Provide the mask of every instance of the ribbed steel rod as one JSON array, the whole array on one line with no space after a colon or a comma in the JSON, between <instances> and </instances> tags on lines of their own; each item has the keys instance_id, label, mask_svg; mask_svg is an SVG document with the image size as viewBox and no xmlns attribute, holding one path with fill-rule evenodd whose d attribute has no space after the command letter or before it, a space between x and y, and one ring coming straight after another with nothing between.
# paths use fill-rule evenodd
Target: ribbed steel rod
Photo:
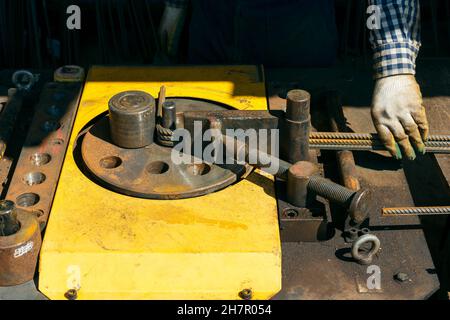
<instances>
[{"instance_id":1,"label":"ribbed steel rod","mask_svg":"<svg viewBox=\"0 0 450 320\"><path fill-rule=\"evenodd\" d=\"M382 208L382 216L407 216L428 215L450 215L450 207L405 207L403 208Z\"/></svg>"},{"instance_id":2,"label":"ribbed steel rod","mask_svg":"<svg viewBox=\"0 0 450 320\"><path fill-rule=\"evenodd\" d=\"M358 133L336 132L314 132L310 134L310 139L316 139L320 140L325 139L351 140L373 140L380 141L378 135L374 133ZM430 142L446 142L450 143L450 135L430 135L427 141Z\"/></svg>"},{"instance_id":3,"label":"ribbed steel rod","mask_svg":"<svg viewBox=\"0 0 450 320\"><path fill-rule=\"evenodd\" d=\"M333 150L358 150L362 151L381 150L386 150L383 144L378 140L367 140L325 139L310 139L310 146L312 149ZM450 153L450 142L436 141L425 141L426 152L433 153Z\"/></svg>"}]
</instances>

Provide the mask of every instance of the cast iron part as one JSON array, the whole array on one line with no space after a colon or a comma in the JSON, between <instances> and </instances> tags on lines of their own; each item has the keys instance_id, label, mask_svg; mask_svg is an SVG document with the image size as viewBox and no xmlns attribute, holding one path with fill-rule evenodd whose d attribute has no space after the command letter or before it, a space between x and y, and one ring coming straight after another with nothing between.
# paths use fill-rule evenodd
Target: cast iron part
<instances>
[{"instance_id":1,"label":"cast iron part","mask_svg":"<svg viewBox=\"0 0 450 320\"><path fill-rule=\"evenodd\" d=\"M218 165L201 162L199 158L195 159L187 159L187 163L175 163L173 149L154 143L144 148L131 149L120 147L113 143L111 138L108 119L106 115L98 119L87 129L82 131L83 135L80 135L79 145L80 165L89 170L100 185L120 193L141 198L170 200L190 198L205 195L224 188L236 182L246 171L246 167L241 165ZM223 108L219 105L207 102L190 99L175 99L178 112L195 108L206 110L215 110Z\"/></svg>"},{"instance_id":2,"label":"cast iron part","mask_svg":"<svg viewBox=\"0 0 450 320\"><path fill-rule=\"evenodd\" d=\"M43 87L39 100L35 107L35 112L18 160L5 198L15 202L17 209L28 210L30 215L36 216L43 231L47 222L64 158L80 98L82 83L50 82ZM10 102L8 108L16 98L17 93Z\"/></svg>"},{"instance_id":3,"label":"cast iron part","mask_svg":"<svg viewBox=\"0 0 450 320\"><path fill-rule=\"evenodd\" d=\"M14 202L7 200L0 200L0 236L9 236L15 234L20 228L20 224L17 219L17 215L15 206Z\"/></svg>"},{"instance_id":4,"label":"cast iron part","mask_svg":"<svg viewBox=\"0 0 450 320\"><path fill-rule=\"evenodd\" d=\"M346 150L338 150L336 154L341 181L344 186L352 190L356 191L361 188L360 183L358 179L355 161L352 151ZM330 126L331 131L338 133L342 131L348 131L345 116L342 107L341 94L336 91L331 91L326 93L326 106L329 118Z\"/></svg>"},{"instance_id":5,"label":"cast iron part","mask_svg":"<svg viewBox=\"0 0 450 320\"><path fill-rule=\"evenodd\" d=\"M167 101L161 104L161 113L162 113L161 117L158 117L158 122L159 122L156 126L156 133L157 141L160 145L168 147L173 147L175 143L172 140L173 132L176 128L176 104L173 100L171 101ZM158 105L160 102L158 100Z\"/></svg>"},{"instance_id":6,"label":"cast iron part","mask_svg":"<svg viewBox=\"0 0 450 320\"><path fill-rule=\"evenodd\" d=\"M369 215L369 205L371 201L371 194L369 190L362 189L356 192L335 183L328 179L318 176L311 176L308 185L308 189L328 199L329 200L341 205L347 209L350 216L355 223L362 223Z\"/></svg>"},{"instance_id":7,"label":"cast iron part","mask_svg":"<svg viewBox=\"0 0 450 320\"><path fill-rule=\"evenodd\" d=\"M299 161L309 161L309 139L311 123L310 110L310 102L311 96L307 91L301 90L290 90L287 95L287 101L285 119L286 133L287 141L289 141L287 148L287 161L291 163L295 163Z\"/></svg>"},{"instance_id":8,"label":"cast iron part","mask_svg":"<svg viewBox=\"0 0 450 320\"><path fill-rule=\"evenodd\" d=\"M154 140L154 136L156 119L156 109L155 100L150 94L139 91L126 91L115 95L109 102L109 118L111 133L111 137L114 143L118 146L129 149L135 149L144 147L152 144Z\"/></svg>"},{"instance_id":9,"label":"cast iron part","mask_svg":"<svg viewBox=\"0 0 450 320\"><path fill-rule=\"evenodd\" d=\"M329 240L333 234L331 226L328 222L327 217L327 213L329 209L328 204L319 202L311 204L311 209L294 207L282 199L277 197L277 203L279 207L280 236L282 243L314 242Z\"/></svg>"},{"instance_id":10,"label":"cast iron part","mask_svg":"<svg viewBox=\"0 0 450 320\"><path fill-rule=\"evenodd\" d=\"M306 208L311 202L311 197L308 197L308 186L310 177L319 174L319 168L314 163L306 161L300 161L290 167L288 171L287 178L287 198L288 202L297 207Z\"/></svg>"},{"instance_id":11,"label":"cast iron part","mask_svg":"<svg viewBox=\"0 0 450 320\"><path fill-rule=\"evenodd\" d=\"M0 236L0 287L9 287L23 284L33 279L39 251L41 246L41 233L39 224L35 216L27 212L17 209L17 220L21 227L13 234L6 236Z\"/></svg>"}]
</instances>

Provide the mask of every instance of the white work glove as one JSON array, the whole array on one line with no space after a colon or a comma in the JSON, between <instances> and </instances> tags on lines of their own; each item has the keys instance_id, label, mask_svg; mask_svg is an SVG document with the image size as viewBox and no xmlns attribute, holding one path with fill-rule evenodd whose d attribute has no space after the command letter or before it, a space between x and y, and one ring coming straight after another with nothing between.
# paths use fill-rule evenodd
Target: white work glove
<instances>
[{"instance_id":1,"label":"white work glove","mask_svg":"<svg viewBox=\"0 0 450 320\"><path fill-rule=\"evenodd\" d=\"M422 103L422 96L419 85L413 75L397 75L379 79L375 82L372 104L372 115L373 121L380 138L394 158L398 159L402 159L402 154L412 161L417 157L414 148L421 154L425 154L425 148L424 141L427 141L429 128L425 110Z\"/></svg>"},{"instance_id":2,"label":"white work glove","mask_svg":"<svg viewBox=\"0 0 450 320\"><path fill-rule=\"evenodd\" d=\"M161 48L161 52L159 54L166 57L174 57L177 55L179 43L184 24L187 9L183 8L176 8L166 4L163 14L158 32L158 35Z\"/></svg>"}]
</instances>

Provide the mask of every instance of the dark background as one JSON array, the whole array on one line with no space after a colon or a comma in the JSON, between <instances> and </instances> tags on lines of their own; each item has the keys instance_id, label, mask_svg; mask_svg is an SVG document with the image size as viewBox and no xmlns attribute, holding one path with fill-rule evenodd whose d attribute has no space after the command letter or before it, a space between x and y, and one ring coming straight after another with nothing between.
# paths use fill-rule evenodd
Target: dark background
<instances>
[{"instance_id":1,"label":"dark background","mask_svg":"<svg viewBox=\"0 0 450 320\"><path fill-rule=\"evenodd\" d=\"M86 67L93 64L151 64L158 49L157 31L164 6L163 0L10 0L0 0L0 68L53 68L66 64L77 64ZM368 31L365 25L367 17L365 11L367 7L367 0L336 0L337 21L340 39L339 55L341 59L366 58L369 64L371 51L368 41ZM422 18L422 34L423 46L419 58L450 56L450 0L421 0ZM82 29L69 31L66 27L66 8L73 3L81 7ZM183 64L188 36L185 31L182 39L179 62Z\"/></svg>"}]
</instances>

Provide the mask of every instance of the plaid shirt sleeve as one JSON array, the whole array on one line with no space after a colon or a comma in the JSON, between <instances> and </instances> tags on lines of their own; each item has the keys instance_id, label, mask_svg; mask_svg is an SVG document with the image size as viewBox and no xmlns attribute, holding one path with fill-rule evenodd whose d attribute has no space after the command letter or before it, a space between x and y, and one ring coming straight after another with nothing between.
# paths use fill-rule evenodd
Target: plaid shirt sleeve
<instances>
[{"instance_id":1,"label":"plaid shirt sleeve","mask_svg":"<svg viewBox=\"0 0 450 320\"><path fill-rule=\"evenodd\" d=\"M415 63L420 47L420 11L419 0L369 0L369 4L378 6L381 14L381 24L380 28L371 30L370 36L370 40L374 53L374 78L376 79L399 74L415 74Z\"/></svg>"},{"instance_id":2,"label":"plaid shirt sleeve","mask_svg":"<svg viewBox=\"0 0 450 320\"><path fill-rule=\"evenodd\" d=\"M189 2L189 0L165 0L165 4L171 7L178 8L186 8L188 6Z\"/></svg>"}]
</instances>

